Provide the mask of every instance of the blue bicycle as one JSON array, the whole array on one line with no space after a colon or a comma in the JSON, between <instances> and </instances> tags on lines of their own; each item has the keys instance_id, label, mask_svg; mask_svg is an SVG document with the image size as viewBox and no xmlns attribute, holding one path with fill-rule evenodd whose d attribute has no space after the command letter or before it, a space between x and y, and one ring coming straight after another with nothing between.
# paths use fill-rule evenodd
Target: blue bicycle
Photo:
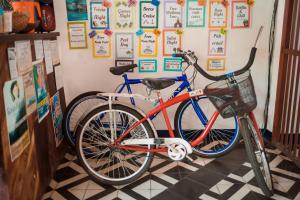
<instances>
[{"instance_id":1,"label":"blue bicycle","mask_svg":"<svg viewBox=\"0 0 300 200\"><path fill-rule=\"evenodd\" d=\"M214 111L216 110L207 97L201 97L186 101L180 104L176 111L174 123L175 135L184 139L189 142L193 140L199 136L205 128L209 120L213 115ZM238 122L236 117L225 119L220 116L216 121L210 132L201 144L193 148L194 153L203 157L219 157L231 151L239 141L239 137ZM63 122L63 129L68 142L73 147L75 147L76 140L75 131L77 124L83 116L100 103L106 102L108 98L98 95L101 91L92 91L81 94L71 101L66 110ZM137 67L137 64L119 67L114 67L110 68L110 71L113 75L122 76L125 81L117 88L117 93L127 93L132 94L132 90L131 86L134 85L142 84L143 79L129 79L127 73ZM192 89L190 82L194 82L196 75L195 69L192 78L188 78L185 72L187 70L183 70L182 75L172 78L161 78L175 81L181 83L174 91L170 98L170 99L175 97L186 89L190 92ZM136 104L134 98L130 98L131 103L134 107ZM158 115L154 115L151 120L155 118Z\"/></svg>"}]
</instances>

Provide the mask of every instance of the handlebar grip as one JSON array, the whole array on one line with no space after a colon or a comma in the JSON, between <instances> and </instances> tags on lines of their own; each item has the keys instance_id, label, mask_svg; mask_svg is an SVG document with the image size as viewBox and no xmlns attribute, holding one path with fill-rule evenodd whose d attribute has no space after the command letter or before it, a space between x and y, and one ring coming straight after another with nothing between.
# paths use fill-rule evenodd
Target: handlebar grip
<instances>
[{"instance_id":1,"label":"handlebar grip","mask_svg":"<svg viewBox=\"0 0 300 200\"><path fill-rule=\"evenodd\" d=\"M184 60L184 54L178 53L173 53L172 56L174 58L183 58Z\"/></svg>"},{"instance_id":2,"label":"handlebar grip","mask_svg":"<svg viewBox=\"0 0 300 200\"><path fill-rule=\"evenodd\" d=\"M235 76L237 76L244 73L250 69L254 62L256 56L257 48L255 47L254 46L251 50L250 56L248 61L247 63L242 69L235 72L234 73Z\"/></svg>"}]
</instances>

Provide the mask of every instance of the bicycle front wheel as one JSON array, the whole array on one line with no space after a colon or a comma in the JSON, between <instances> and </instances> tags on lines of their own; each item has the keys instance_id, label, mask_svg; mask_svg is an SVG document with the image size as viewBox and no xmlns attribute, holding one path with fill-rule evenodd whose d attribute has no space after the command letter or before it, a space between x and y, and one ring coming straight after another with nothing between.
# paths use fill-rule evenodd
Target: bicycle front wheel
<instances>
[{"instance_id":1,"label":"bicycle front wheel","mask_svg":"<svg viewBox=\"0 0 300 200\"><path fill-rule=\"evenodd\" d=\"M175 132L177 136L182 138L189 142L191 142L201 135L211 117L213 116L215 108L206 96L200 98L188 100L180 104L176 112L175 117L174 124L175 128ZM206 157L211 158L219 157L231 151L236 145L239 141L238 121L235 116L231 118L225 119L219 115L206 138L198 145L193 148L194 153L202 157Z\"/></svg>"},{"instance_id":2,"label":"bicycle front wheel","mask_svg":"<svg viewBox=\"0 0 300 200\"><path fill-rule=\"evenodd\" d=\"M150 166L153 159L153 153L149 152L144 152L136 150L127 150L115 144L115 139L119 137L128 130L130 129L130 133L123 140L138 139L146 139L153 138L154 134L150 125L147 121L134 128L130 128L136 123L143 119L143 116L135 110L123 105L113 104L111 110L108 105L100 106L89 113L80 123L76 131L76 150L80 163L93 180L99 183L114 185L122 185L130 183L134 181L144 174L144 173ZM138 148L149 149L154 148L153 145L137 145L134 147Z\"/></svg>"},{"instance_id":3,"label":"bicycle front wheel","mask_svg":"<svg viewBox=\"0 0 300 200\"><path fill-rule=\"evenodd\" d=\"M75 148L75 143L76 139L75 134L75 129L77 125L77 124L84 114L86 113L99 104L107 101L106 97L97 96L98 93L102 93L99 91L90 91L92 92L87 92L80 95L75 98L71 101L67 107L65 112L64 115L63 123L62 124L63 132L68 143L71 147Z\"/></svg>"},{"instance_id":4,"label":"bicycle front wheel","mask_svg":"<svg viewBox=\"0 0 300 200\"><path fill-rule=\"evenodd\" d=\"M258 130L254 127L254 123L248 116L240 119L241 127L241 134L242 134L245 145L246 151L257 181L258 185L261 189L265 195L269 197L273 195L273 187L270 168L269 169L269 164L267 158L262 142L260 138L260 130Z\"/></svg>"}]
</instances>

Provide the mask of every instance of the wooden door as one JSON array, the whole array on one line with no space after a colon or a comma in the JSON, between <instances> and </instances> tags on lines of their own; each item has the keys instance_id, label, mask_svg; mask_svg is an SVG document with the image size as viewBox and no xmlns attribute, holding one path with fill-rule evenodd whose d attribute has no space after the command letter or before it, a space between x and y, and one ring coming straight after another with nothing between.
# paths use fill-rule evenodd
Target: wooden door
<instances>
[{"instance_id":1,"label":"wooden door","mask_svg":"<svg viewBox=\"0 0 300 200\"><path fill-rule=\"evenodd\" d=\"M297 165L300 165L300 147L299 143L300 139L299 137L300 127L300 0L286 0L284 19L282 42L280 62L278 80L275 112L273 132L273 142L291 158L295 161Z\"/></svg>"}]
</instances>

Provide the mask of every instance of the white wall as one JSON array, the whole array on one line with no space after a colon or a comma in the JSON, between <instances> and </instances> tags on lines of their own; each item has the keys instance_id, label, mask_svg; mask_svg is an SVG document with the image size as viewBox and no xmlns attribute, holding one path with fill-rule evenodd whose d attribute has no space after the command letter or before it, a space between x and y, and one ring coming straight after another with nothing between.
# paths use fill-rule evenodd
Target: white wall
<instances>
[{"instance_id":1,"label":"white wall","mask_svg":"<svg viewBox=\"0 0 300 200\"><path fill-rule=\"evenodd\" d=\"M64 83L67 102L81 93L92 90L109 91L114 91L115 87L122 82L121 77L112 76L109 71L109 67L114 66L114 58L108 59L96 59L92 58L91 40L89 40L89 49L81 50L68 50L67 21L65 0L54 0L56 16L57 29L61 34L59 39L61 58L61 63L64 69ZM243 66L247 62L251 48L253 45L258 29L262 24L265 28L258 46L257 55L252 72L255 83L258 100L258 106L256 110L257 117L260 125L263 125L263 113L267 87L268 48L269 34L270 25L273 8L274 0L257 0L252 10L252 23L250 29L229 29L227 41L227 71L233 71L238 69ZM199 58L199 64L206 69L207 58L208 38L208 28L199 28L195 29L187 28L184 30L183 47L185 50L189 49L195 51ZM178 75L177 72L163 72L162 41L162 37L160 37L159 46L158 68L159 72L150 74L139 74L138 72L129 75L131 77L161 77ZM196 88L203 88L209 81L199 75L196 81ZM277 75L273 73L272 93L274 97ZM134 91L145 94L145 88L142 86L134 87ZM283 15L283 5L284 1L280 0L279 15ZM274 54L277 55L280 42L280 34L277 34L277 49ZM160 120L156 118L155 123L159 130L165 127L160 125ZM160 22L162 22L163 16L163 10L161 6L160 13ZM274 101L272 101L270 119L273 119L272 110L274 105ZM175 108L170 109L170 110L172 120ZM170 89L166 89L163 93L170 94ZM144 104L142 106L143 109L151 107ZM282 23L282 17L279 17L278 24ZM278 33L281 33L280 26L277 25ZM137 43L136 46L136 63L138 59L137 56ZM277 72L277 66L274 64L274 71ZM229 18L231 15L231 9L229 9ZM279 63L275 58L274 63ZM159 25L162 29L163 24ZM114 48L114 41L112 46Z\"/></svg>"}]
</instances>

